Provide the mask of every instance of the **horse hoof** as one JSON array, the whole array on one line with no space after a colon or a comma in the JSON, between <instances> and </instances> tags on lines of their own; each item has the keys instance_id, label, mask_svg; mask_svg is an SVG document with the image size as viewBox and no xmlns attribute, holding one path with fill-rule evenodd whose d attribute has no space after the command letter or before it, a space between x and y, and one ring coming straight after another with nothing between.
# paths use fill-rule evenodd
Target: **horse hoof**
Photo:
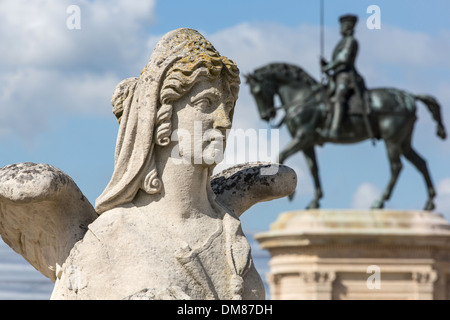
<instances>
[{"instance_id":1,"label":"horse hoof","mask_svg":"<svg viewBox=\"0 0 450 320\"><path fill-rule=\"evenodd\" d=\"M319 209L320 206L319 205L317 202L313 202L309 204L306 208L306 210L317 209Z\"/></svg>"},{"instance_id":2,"label":"horse hoof","mask_svg":"<svg viewBox=\"0 0 450 320\"><path fill-rule=\"evenodd\" d=\"M433 202L428 202L425 207L424 210L427 211L431 211L435 209L435 206Z\"/></svg>"},{"instance_id":3,"label":"horse hoof","mask_svg":"<svg viewBox=\"0 0 450 320\"><path fill-rule=\"evenodd\" d=\"M381 201L376 201L371 207L371 209L383 209L384 207L384 203Z\"/></svg>"},{"instance_id":4,"label":"horse hoof","mask_svg":"<svg viewBox=\"0 0 450 320\"><path fill-rule=\"evenodd\" d=\"M292 201L295 195L295 191L289 195L288 196L289 201Z\"/></svg>"}]
</instances>

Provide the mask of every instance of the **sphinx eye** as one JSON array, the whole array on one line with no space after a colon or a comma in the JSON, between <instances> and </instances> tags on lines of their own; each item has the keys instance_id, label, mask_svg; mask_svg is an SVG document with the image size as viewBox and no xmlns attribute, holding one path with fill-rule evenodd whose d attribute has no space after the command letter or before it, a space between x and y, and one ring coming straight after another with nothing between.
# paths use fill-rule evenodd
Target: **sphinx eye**
<instances>
[{"instance_id":1,"label":"sphinx eye","mask_svg":"<svg viewBox=\"0 0 450 320\"><path fill-rule=\"evenodd\" d=\"M193 102L194 106L200 109L204 109L203 110L210 108L211 104L211 100L208 98L204 97L199 99L198 99Z\"/></svg>"}]
</instances>

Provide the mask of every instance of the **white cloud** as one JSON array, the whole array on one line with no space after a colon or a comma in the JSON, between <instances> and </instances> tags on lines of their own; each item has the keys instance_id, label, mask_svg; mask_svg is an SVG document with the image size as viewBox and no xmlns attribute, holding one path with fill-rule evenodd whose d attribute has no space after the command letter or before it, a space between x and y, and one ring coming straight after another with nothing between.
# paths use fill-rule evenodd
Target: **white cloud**
<instances>
[{"instance_id":1,"label":"white cloud","mask_svg":"<svg viewBox=\"0 0 450 320\"><path fill-rule=\"evenodd\" d=\"M80 8L81 30L68 30L65 20L71 15L66 12L67 7L74 3L70 0L53 1L49 0L26 1L22 0L3 0L0 9L0 38L3 48L0 52L0 67L3 71L0 77L0 104L2 108L0 115L1 132L0 137L13 133L29 141L33 136L46 128L48 115L57 113L88 114L110 113L110 97L117 83L123 78L128 77L131 69L138 75L150 55L146 40L146 27L155 21L154 12L155 1L127 0L116 0L76 1Z\"/></svg>"},{"instance_id":2,"label":"white cloud","mask_svg":"<svg viewBox=\"0 0 450 320\"><path fill-rule=\"evenodd\" d=\"M363 183L357 189L353 196L351 207L357 209L366 209L370 208L373 203L380 197L381 191L377 187L370 183Z\"/></svg>"},{"instance_id":3,"label":"white cloud","mask_svg":"<svg viewBox=\"0 0 450 320\"><path fill-rule=\"evenodd\" d=\"M308 72L319 75L319 42L318 40L319 30L318 26L303 25L296 27L287 27L279 24L267 23L243 23L210 35L206 35L220 52L238 63L239 67L243 73L251 72L256 68L271 62L286 62L298 64Z\"/></svg>"},{"instance_id":4,"label":"white cloud","mask_svg":"<svg viewBox=\"0 0 450 320\"><path fill-rule=\"evenodd\" d=\"M118 0L108 1L104 0L90 1L86 0L76 1L80 8L81 28L77 30L68 30L66 22L70 15L65 10L74 2L70 0L61 0L57 1L43 0L28 1L24 0L3 0L0 9L0 37L3 46L8 49L0 51L0 60L3 65L20 67L24 66L60 68L67 64L71 67L89 66L106 67L112 68L106 63L121 59L121 63L130 64L125 58L137 57L135 52L142 55L141 47L146 44L142 39L146 27L155 21L154 12L155 1L144 1L134 0L130 1Z\"/></svg>"},{"instance_id":5,"label":"white cloud","mask_svg":"<svg viewBox=\"0 0 450 320\"><path fill-rule=\"evenodd\" d=\"M450 50L450 32L442 32L438 35L432 36L426 33L410 31L396 27L383 24L383 28L379 30L370 30L366 28L360 28L360 32L355 35L360 41L362 58L361 62L367 65L374 62L380 63L384 62L399 66L415 66L416 68L429 67L450 67L450 63L446 57L446 53Z\"/></svg>"}]
</instances>

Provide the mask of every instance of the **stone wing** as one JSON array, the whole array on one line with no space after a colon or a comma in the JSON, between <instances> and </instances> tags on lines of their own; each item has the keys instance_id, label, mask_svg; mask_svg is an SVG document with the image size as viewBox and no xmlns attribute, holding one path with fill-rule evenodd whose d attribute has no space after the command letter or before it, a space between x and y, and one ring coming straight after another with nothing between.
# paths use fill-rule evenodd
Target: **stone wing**
<instances>
[{"instance_id":1,"label":"stone wing","mask_svg":"<svg viewBox=\"0 0 450 320\"><path fill-rule=\"evenodd\" d=\"M289 167L281 164L257 162L238 165L224 170L211 178L211 186L216 196L216 201L230 209L239 217L244 212L256 203L284 197L290 195L295 191L297 184L297 177L295 171Z\"/></svg>"},{"instance_id":2,"label":"stone wing","mask_svg":"<svg viewBox=\"0 0 450 320\"><path fill-rule=\"evenodd\" d=\"M95 220L98 215L92 206L69 176L57 168L46 164L18 163L0 168L0 234L3 240L15 251L20 254L32 265L45 276L55 282L57 269L64 263L75 243L83 237L89 224Z\"/></svg>"}]
</instances>

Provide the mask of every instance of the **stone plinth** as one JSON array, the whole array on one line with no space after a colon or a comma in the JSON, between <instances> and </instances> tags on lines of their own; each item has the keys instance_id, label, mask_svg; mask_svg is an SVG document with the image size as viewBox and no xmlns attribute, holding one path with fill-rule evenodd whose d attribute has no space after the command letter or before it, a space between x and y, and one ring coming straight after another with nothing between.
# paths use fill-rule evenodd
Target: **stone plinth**
<instances>
[{"instance_id":1,"label":"stone plinth","mask_svg":"<svg viewBox=\"0 0 450 320\"><path fill-rule=\"evenodd\" d=\"M270 272L266 277L270 287L271 299L277 300L300 299L311 300L370 299L412 299L417 300L450 299L450 224L439 214L423 211L365 210L308 210L283 213L271 226L270 231L257 234L255 237L262 247L271 253Z\"/></svg>"}]
</instances>

